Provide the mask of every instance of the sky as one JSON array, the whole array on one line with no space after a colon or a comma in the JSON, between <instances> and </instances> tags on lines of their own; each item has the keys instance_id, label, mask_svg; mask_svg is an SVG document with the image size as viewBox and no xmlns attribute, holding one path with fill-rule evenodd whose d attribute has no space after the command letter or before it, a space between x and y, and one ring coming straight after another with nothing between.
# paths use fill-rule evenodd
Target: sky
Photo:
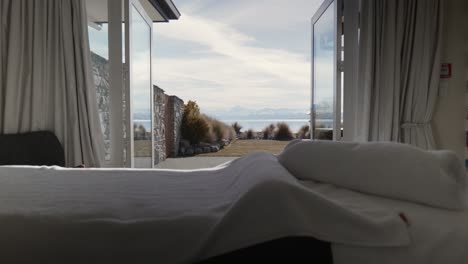
<instances>
[{"instance_id":1,"label":"sky","mask_svg":"<svg viewBox=\"0 0 468 264\"><path fill-rule=\"evenodd\" d=\"M308 111L310 107L311 93L310 88L311 18L323 0L173 0L182 15L180 19L166 23L155 23L153 29L155 42L154 83L170 94L180 96L184 101L195 100L204 112L212 112L229 109L238 106L254 109L269 108L288 108Z\"/></svg>"}]
</instances>

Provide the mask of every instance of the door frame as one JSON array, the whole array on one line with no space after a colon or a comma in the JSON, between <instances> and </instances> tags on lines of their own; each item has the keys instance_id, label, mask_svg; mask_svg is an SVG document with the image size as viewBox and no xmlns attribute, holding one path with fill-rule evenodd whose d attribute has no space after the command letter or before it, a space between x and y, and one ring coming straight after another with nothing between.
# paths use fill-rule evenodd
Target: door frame
<instances>
[{"instance_id":1,"label":"door frame","mask_svg":"<svg viewBox=\"0 0 468 264\"><path fill-rule=\"evenodd\" d=\"M123 92L125 88L125 81L126 75L123 60L123 34L122 30L123 12L124 9L122 0L116 0L111 5L108 0L108 17L109 23L108 27L109 33L108 37L109 53L109 91L110 109L109 113L110 119L110 149L111 161L108 167L124 167L125 163L124 151L125 145L123 129L123 119L124 115L123 110Z\"/></svg>"},{"instance_id":2,"label":"door frame","mask_svg":"<svg viewBox=\"0 0 468 264\"><path fill-rule=\"evenodd\" d=\"M153 22L148 15L140 1L136 0L108 0L107 6L108 18L108 36L109 58L109 100L110 144L110 161L107 161L104 166L109 167L134 167L133 158L133 118L131 108L131 65L132 57L130 53L132 44L130 27L131 19L131 8L134 7L147 23L150 28L150 54L151 58L150 69L150 81L151 85L150 89L151 99L150 103L151 111L151 121L152 145L151 150L152 160L151 162L154 167L154 137L153 133L154 129L153 94L153 56L154 52L153 27ZM126 98L126 110L123 109L124 97Z\"/></svg>"},{"instance_id":3,"label":"door frame","mask_svg":"<svg viewBox=\"0 0 468 264\"><path fill-rule=\"evenodd\" d=\"M315 79L314 70L314 25L328 9L333 2L335 2L334 9L335 31L335 48L333 54L334 67L333 78L333 91L333 107L334 111L333 130L333 140L341 140L341 121L342 117L341 108L341 100L342 96L341 91L341 55L342 47L341 38L343 31L341 22L343 10L342 9L343 4L342 0L325 0L321 5L314 15L311 20L311 96L310 124L311 132L311 139L316 139L316 129L315 125L316 117L316 106L314 103L315 96L314 77Z\"/></svg>"},{"instance_id":4,"label":"door frame","mask_svg":"<svg viewBox=\"0 0 468 264\"><path fill-rule=\"evenodd\" d=\"M153 74L152 60L153 54L153 23L141 4L139 0L125 0L125 13L124 17L125 25L125 32L124 36L125 42L125 97L126 107L124 115L126 116L125 123L126 135L125 150L125 167L134 167L134 144L133 117L132 94L132 77L133 67L132 63L133 59L132 50L132 37L133 33L131 29L132 15L131 9L134 7L148 25L150 30L150 69L149 68L150 76L150 107L151 111L150 115L151 123L151 168L154 168L154 137L153 133L154 129L153 80L152 76Z\"/></svg>"},{"instance_id":5,"label":"door frame","mask_svg":"<svg viewBox=\"0 0 468 264\"><path fill-rule=\"evenodd\" d=\"M356 105L361 103L356 94L358 90L358 76L359 72L358 68L359 54L359 27L360 5L360 0L347 0L343 2L344 5L343 14L345 18L344 31L345 44L344 51L345 55L344 66L344 85L346 89L344 89L344 103L343 112L344 126L346 130L344 133L343 140L348 141L354 141L357 137L356 128L356 121L357 123L359 113L356 112Z\"/></svg>"}]
</instances>

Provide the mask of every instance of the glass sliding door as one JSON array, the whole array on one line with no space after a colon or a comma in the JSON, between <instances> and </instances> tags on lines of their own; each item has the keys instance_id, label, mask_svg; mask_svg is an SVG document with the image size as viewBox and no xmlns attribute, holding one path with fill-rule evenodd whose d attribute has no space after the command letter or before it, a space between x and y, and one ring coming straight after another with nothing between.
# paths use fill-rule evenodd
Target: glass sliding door
<instances>
[{"instance_id":1,"label":"glass sliding door","mask_svg":"<svg viewBox=\"0 0 468 264\"><path fill-rule=\"evenodd\" d=\"M126 29L126 60L128 67L128 74L126 99L127 103L127 131L129 132L127 136L127 166L139 168L153 168L153 142L152 79L152 69L151 65L152 51L152 22L137 0L129 0L127 13L128 21Z\"/></svg>"},{"instance_id":2,"label":"glass sliding door","mask_svg":"<svg viewBox=\"0 0 468 264\"><path fill-rule=\"evenodd\" d=\"M132 167L149 168L153 167L153 143L152 68L152 27L153 23L144 8L148 9L150 5L142 0L120 0L116 1L100 0L86 0L90 46L94 78L102 130L105 142L105 167Z\"/></svg>"},{"instance_id":3,"label":"glass sliding door","mask_svg":"<svg viewBox=\"0 0 468 264\"><path fill-rule=\"evenodd\" d=\"M104 159L101 164L104 167L113 167L121 165L117 160L120 156L115 151L115 145L112 141L119 140L122 134L115 134L113 128L117 123L111 118L114 116L112 104L117 99L112 97L114 89L110 83L116 78L112 78L110 60L111 62L110 33L109 20L111 16L109 12L109 4L107 0L86 0L86 4L88 21L88 34L90 47L93 76L98 106L98 111L104 142ZM119 18L120 24L122 19L120 14ZM122 130L120 125L120 131ZM121 147L119 150L122 151Z\"/></svg>"},{"instance_id":4,"label":"glass sliding door","mask_svg":"<svg viewBox=\"0 0 468 264\"><path fill-rule=\"evenodd\" d=\"M90 16L88 19L88 29L92 68L93 72L93 77L96 93L100 121L105 147L104 151L105 155L104 164L107 167L111 160L110 139L110 102L109 89L110 91L109 82L109 63L108 24L100 22Z\"/></svg>"},{"instance_id":5,"label":"glass sliding door","mask_svg":"<svg viewBox=\"0 0 468 264\"><path fill-rule=\"evenodd\" d=\"M341 30L338 28L342 25L337 20L342 17L338 13L340 9L339 7L341 2L337 0L327 0L322 5L312 19L312 100L311 119L312 139L337 140L341 139L341 123L342 109L341 88L342 84L341 79L341 73L338 73L342 52L341 43Z\"/></svg>"}]
</instances>

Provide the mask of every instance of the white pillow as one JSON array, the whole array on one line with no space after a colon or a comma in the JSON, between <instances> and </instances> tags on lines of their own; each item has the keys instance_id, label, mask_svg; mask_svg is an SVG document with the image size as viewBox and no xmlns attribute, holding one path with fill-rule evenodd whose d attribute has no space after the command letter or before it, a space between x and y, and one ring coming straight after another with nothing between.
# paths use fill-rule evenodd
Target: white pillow
<instances>
[{"instance_id":1,"label":"white pillow","mask_svg":"<svg viewBox=\"0 0 468 264\"><path fill-rule=\"evenodd\" d=\"M282 152L283 152L287 149L296 144L303 142L310 141L309 139L294 139L290 141L289 141L287 145L283 148Z\"/></svg>"},{"instance_id":2,"label":"white pillow","mask_svg":"<svg viewBox=\"0 0 468 264\"><path fill-rule=\"evenodd\" d=\"M467 207L467 181L464 167L453 151L426 151L406 144L390 143L365 143L322 141L303 141L296 142L285 148L278 158L279 162L292 174L300 180L313 180L328 183L362 192L421 203L432 206L450 209L462 209Z\"/></svg>"}]
</instances>

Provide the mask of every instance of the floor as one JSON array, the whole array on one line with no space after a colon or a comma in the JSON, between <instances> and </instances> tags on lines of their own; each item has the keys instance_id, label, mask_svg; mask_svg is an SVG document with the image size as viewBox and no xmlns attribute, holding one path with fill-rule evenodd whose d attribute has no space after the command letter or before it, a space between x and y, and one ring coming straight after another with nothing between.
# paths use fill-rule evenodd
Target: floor
<instances>
[{"instance_id":1,"label":"floor","mask_svg":"<svg viewBox=\"0 0 468 264\"><path fill-rule=\"evenodd\" d=\"M151 157L135 157L134 160L134 167L137 168L151 168L151 165L152 161Z\"/></svg>"},{"instance_id":2,"label":"floor","mask_svg":"<svg viewBox=\"0 0 468 264\"><path fill-rule=\"evenodd\" d=\"M170 158L162 162L155 166L155 168L164 169L180 169L184 170L189 169L197 169L214 167L227 162L237 159L239 157L189 157L185 158Z\"/></svg>"}]
</instances>

